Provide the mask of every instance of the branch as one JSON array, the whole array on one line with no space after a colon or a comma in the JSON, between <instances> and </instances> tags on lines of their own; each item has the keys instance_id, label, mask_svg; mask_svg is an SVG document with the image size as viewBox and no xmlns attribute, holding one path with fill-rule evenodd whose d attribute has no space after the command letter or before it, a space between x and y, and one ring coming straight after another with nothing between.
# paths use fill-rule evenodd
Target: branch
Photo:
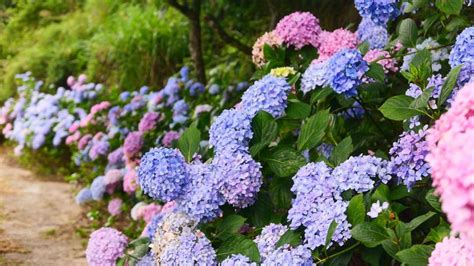
<instances>
[{"instance_id":1,"label":"branch","mask_svg":"<svg viewBox=\"0 0 474 266\"><path fill-rule=\"evenodd\" d=\"M181 4L176 0L167 0L168 4L170 5L176 9L181 13L187 17L193 16L192 15L192 10L189 9L185 4Z\"/></svg>"},{"instance_id":2,"label":"branch","mask_svg":"<svg viewBox=\"0 0 474 266\"><path fill-rule=\"evenodd\" d=\"M240 51L248 55L251 55L252 49L235 38L231 36L226 32L224 30L219 24L217 21L217 19L210 15L207 15L205 18L209 25L220 37L223 41L236 48Z\"/></svg>"}]
</instances>

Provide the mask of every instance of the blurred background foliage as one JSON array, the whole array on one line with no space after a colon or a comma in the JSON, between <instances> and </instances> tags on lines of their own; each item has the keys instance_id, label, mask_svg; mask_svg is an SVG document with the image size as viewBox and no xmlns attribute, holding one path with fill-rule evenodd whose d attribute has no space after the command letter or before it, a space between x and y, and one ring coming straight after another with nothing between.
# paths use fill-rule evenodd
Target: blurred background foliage
<instances>
[{"instance_id":1,"label":"blurred background foliage","mask_svg":"<svg viewBox=\"0 0 474 266\"><path fill-rule=\"evenodd\" d=\"M132 89L145 85L159 88L168 76L175 72L184 64L192 64L189 49L189 19L164 0L0 0L0 101L6 100L15 90L15 74L31 71L36 78L44 80L47 84L64 85L68 76L86 73L90 80L125 89ZM224 84L231 81L248 80L254 70L249 50L257 38L265 32L273 28L278 20L285 15L297 10L310 11L320 19L322 28L328 30L357 23L359 18L351 0L202 0L200 18L201 26L202 52L208 81ZM240 49L217 33L215 24L228 36L240 43ZM175 1L184 6L195 0ZM213 18L214 26L209 23L209 18Z\"/></svg>"}]
</instances>

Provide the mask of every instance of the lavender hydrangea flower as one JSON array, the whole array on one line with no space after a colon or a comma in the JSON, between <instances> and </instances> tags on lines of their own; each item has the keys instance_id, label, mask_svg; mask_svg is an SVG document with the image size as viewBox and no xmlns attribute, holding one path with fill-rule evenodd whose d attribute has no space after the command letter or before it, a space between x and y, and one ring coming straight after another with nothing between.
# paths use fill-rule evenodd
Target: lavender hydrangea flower
<instances>
[{"instance_id":1,"label":"lavender hydrangea flower","mask_svg":"<svg viewBox=\"0 0 474 266\"><path fill-rule=\"evenodd\" d=\"M169 131L165 133L162 140L162 144L166 147L171 147L172 143L176 140L178 140L181 134L179 132L175 131Z\"/></svg>"},{"instance_id":2,"label":"lavender hydrangea flower","mask_svg":"<svg viewBox=\"0 0 474 266\"><path fill-rule=\"evenodd\" d=\"M235 109L228 110L224 110L215 120L212 124L209 133L210 137L208 142L215 147L217 153L218 153L226 149L234 148L238 149L243 147L247 147L249 142L253 135L251 128L251 118L245 113Z\"/></svg>"},{"instance_id":3,"label":"lavender hydrangea flower","mask_svg":"<svg viewBox=\"0 0 474 266\"><path fill-rule=\"evenodd\" d=\"M140 121L138 126L139 132L146 132L150 131L154 129L158 120L160 116L160 114L155 112L147 112Z\"/></svg>"},{"instance_id":4,"label":"lavender hydrangea flower","mask_svg":"<svg viewBox=\"0 0 474 266\"><path fill-rule=\"evenodd\" d=\"M469 27L464 30L461 34L457 36L455 45L451 51L449 58L449 63L452 68L457 67L455 66L463 65L461 71L458 81L461 85L468 83L474 73L474 27Z\"/></svg>"},{"instance_id":5,"label":"lavender hydrangea flower","mask_svg":"<svg viewBox=\"0 0 474 266\"><path fill-rule=\"evenodd\" d=\"M92 193L90 189L88 188L83 188L83 189L79 191L75 198L77 204L83 204L85 203L93 200Z\"/></svg>"},{"instance_id":6,"label":"lavender hydrangea flower","mask_svg":"<svg viewBox=\"0 0 474 266\"><path fill-rule=\"evenodd\" d=\"M179 198L186 189L190 182L189 170L183 157L179 151L165 148L153 148L142 157L137 173L138 175L138 182L145 194L146 194L155 199L167 202Z\"/></svg>"},{"instance_id":7,"label":"lavender hydrangea flower","mask_svg":"<svg viewBox=\"0 0 474 266\"><path fill-rule=\"evenodd\" d=\"M161 264L166 265L217 265L216 253L212 246L210 241L201 232L197 231L198 232L186 232L175 241L171 242L159 256Z\"/></svg>"},{"instance_id":8,"label":"lavender hydrangea flower","mask_svg":"<svg viewBox=\"0 0 474 266\"><path fill-rule=\"evenodd\" d=\"M156 263L154 257L151 253L148 253L138 261L135 265L136 266L152 266L156 265Z\"/></svg>"},{"instance_id":9,"label":"lavender hydrangea flower","mask_svg":"<svg viewBox=\"0 0 474 266\"><path fill-rule=\"evenodd\" d=\"M103 156L106 155L109 149L109 144L107 140L105 139L104 139L97 141L93 141L92 147L91 148L89 152L89 157L93 160L97 159L99 156Z\"/></svg>"},{"instance_id":10,"label":"lavender hydrangea flower","mask_svg":"<svg viewBox=\"0 0 474 266\"><path fill-rule=\"evenodd\" d=\"M105 177L103 176L97 176L93 181L91 185L90 190L92 197L95 200L101 200L102 198L105 193L106 189Z\"/></svg>"},{"instance_id":11,"label":"lavender hydrangea flower","mask_svg":"<svg viewBox=\"0 0 474 266\"><path fill-rule=\"evenodd\" d=\"M397 141L393 145L389 152L391 157L388 166L389 171L396 176L400 182L402 182L410 189L412 188L416 181L423 180L421 179L430 175L430 167L425 158L429 152L427 143L425 139L426 135L426 128L425 128L418 131L419 132L411 131L402 133Z\"/></svg>"},{"instance_id":12,"label":"lavender hydrangea flower","mask_svg":"<svg viewBox=\"0 0 474 266\"><path fill-rule=\"evenodd\" d=\"M219 85L215 84L211 85L209 88L209 92L211 95L215 95L219 93L220 89Z\"/></svg>"},{"instance_id":13,"label":"lavender hydrangea flower","mask_svg":"<svg viewBox=\"0 0 474 266\"><path fill-rule=\"evenodd\" d=\"M318 86L323 86L327 85L328 79L327 81L328 69L328 60L321 62L313 62L306 70L302 75L301 86L301 91L305 94L314 89Z\"/></svg>"},{"instance_id":14,"label":"lavender hydrangea flower","mask_svg":"<svg viewBox=\"0 0 474 266\"><path fill-rule=\"evenodd\" d=\"M250 258L240 254L233 254L224 260L220 265L223 266L257 266L257 264L256 263L251 261Z\"/></svg>"},{"instance_id":15,"label":"lavender hydrangea flower","mask_svg":"<svg viewBox=\"0 0 474 266\"><path fill-rule=\"evenodd\" d=\"M164 215L160 213L153 216L153 217L150 222L146 227L146 235L151 239L149 240L153 242L158 227L162 221L164 217Z\"/></svg>"},{"instance_id":16,"label":"lavender hydrangea flower","mask_svg":"<svg viewBox=\"0 0 474 266\"><path fill-rule=\"evenodd\" d=\"M351 96L356 95L356 88L362 83L362 79L365 73L368 71L369 67L367 62L363 60L361 53L357 50L353 49L344 49L339 52L329 59L328 66L329 71L328 76L328 82L331 87L336 93L343 94L347 96Z\"/></svg>"},{"instance_id":17,"label":"lavender hydrangea flower","mask_svg":"<svg viewBox=\"0 0 474 266\"><path fill-rule=\"evenodd\" d=\"M221 216L222 212L219 207L225 203L225 200L220 191L221 182L215 172L214 165L198 163L196 164L190 165L190 174L191 180L190 191L186 192L181 199L177 200L181 209L185 212L193 219L197 221L207 222Z\"/></svg>"},{"instance_id":18,"label":"lavender hydrangea flower","mask_svg":"<svg viewBox=\"0 0 474 266\"><path fill-rule=\"evenodd\" d=\"M196 96L203 93L205 90L205 86L203 84L199 82L195 82L189 87L189 91L191 96Z\"/></svg>"},{"instance_id":19,"label":"lavender hydrangea flower","mask_svg":"<svg viewBox=\"0 0 474 266\"><path fill-rule=\"evenodd\" d=\"M363 42L367 41L369 45L370 49L383 49L388 41L388 34L387 29L383 26L378 25L371 20L364 17L359 25L356 33L359 40Z\"/></svg>"},{"instance_id":20,"label":"lavender hydrangea flower","mask_svg":"<svg viewBox=\"0 0 474 266\"><path fill-rule=\"evenodd\" d=\"M314 265L311 254L311 250L304 246L292 247L288 245L284 245L276 250L270 254L266 260L262 264L262 266L287 265L291 265L310 266Z\"/></svg>"},{"instance_id":21,"label":"lavender hydrangea flower","mask_svg":"<svg viewBox=\"0 0 474 266\"><path fill-rule=\"evenodd\" d=\"M334 149L334 145L325 143L323 143L317 147L317 151L323 156L328 159L330 158Z\"/></svg>"},{"instance_id":22,"label":"lavender hydrangea flower","mask_svg":"<svg viewBox=\"0 0 474 266\"><path fill-rule=\"evenodd\" d=\"M284 233L288 231L288 227L284 225L271 223L263 228L260 234L256 237L254 241L257 245L258 249L260 253L261 260L263 261L276 249L276 244Z\"/></svg>"},{"instance_id":23,"label":"lavender hydrangea flower","mask_svg":"<svg viewBox=\"0 0 474 266\"><path fill-rule=\"evenodd\" d=\"M212 163L216 168L218 177L223 178L221 191L228 203L239 208L244 208L254 203L262 182L261 164L253 160L249 153L241 152L237 152L233 153L229 152L224 152L214 158Z\"/></svg>"},{"instance_id":24,"label":"lavender hydrangea flower","mask_svg":"<svg viewBox=\"0 0 474 266\"><path fill-rule=\"evenodd\" d=\"M367 18L371 20L375 23L379 25L385 25L392 19L394 19L399 16L400 12L397 7L397 0L356 0L354 1L356 8L360 14L363 18Z\"/></svg>"},{"instance_id":25,"label":"lavender hydrangea flower","mask_svg":"<svg viewBox=\"0 0 474 266\"><path fill-rule=\"evenodd\" d=\"M139 153L144 143L143 134L142 132L137 131L129 133L125 139L123 148L124 150L125 155L129 157L133 157Z\"/></svg>"},{"instance_id":26,"label":"lavender hydrangea flower","mask_svg":"<svg viewBox=\"0 0 474 266\"><path fill-rule=\"evenodd\" d=\"M287 83L285 78L281 77L275 77L271 75L267 75L260 80L255 82L242 96L242 109L252 117L259 111L263 110L271 114L273 117L277 118L282 116L287 106L287 96L291 89L291 86Z\"/></svg>"},{"instance_id":27,"label":"lavender hydrangea flower","mask_svg":"<svg viewBox=\"0 0 474 266\"><path fill-rule=\"evenodd\" d=\"M128 243L127 237L120 232L112 228L104 227L100 229L93 232L90 237L87 247L86 252L86 256L88 264L94 266L111 266L116 265L116 261L119 257L123 256Z\"/></svg>"}]
</instances>

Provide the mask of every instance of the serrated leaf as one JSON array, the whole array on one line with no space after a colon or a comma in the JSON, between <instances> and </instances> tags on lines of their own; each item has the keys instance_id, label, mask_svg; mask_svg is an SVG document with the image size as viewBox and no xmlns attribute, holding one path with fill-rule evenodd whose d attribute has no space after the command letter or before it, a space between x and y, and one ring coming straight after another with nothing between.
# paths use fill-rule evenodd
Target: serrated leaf
<instances>
[{"instance_id":1,"label":"serrated leaf","mask_svg":"<svg viewBox=\"0 0 474 266\"><path fill-rule=\"evenodd\" d=\"M294 150L290 148L286 147L274 149L269 152L269 156L264 158L265 162L269 165L270 169L274 172L276 176L282 177L286 177L291 176L297 172L302 166L306 164L306 160L301 154Z\"/></svg>"},{"instance_id":2,"label":"serrated leaf","mask_svg":"<svg viewBox=\"0 0 474 266\"><path fill-rule=\"evenodd\" d=\"M461 65L454 68L449 72L443 85L437 102L438 106L440 106L448 99L452 92L457 81L462 65Z\"/></svg>"},{"instance_id":3,"label":"serrated leaf","mask_svg":"<svg viewBox=\"0 0 474 266\"><path fill-rule=\"evenodd\" d=\"M413 98L405 95L400 95L389 98L379 109L385 117L392 120L399 121L405 120L417 115L423 115L424 113L420 110L410 107L410 105L413 101Z\"/></svg>"},{"instance_id":4,"label":"serrated leaf","mask_svg":"<svg viewBox=\"0 0 474 266\"><path fill-rule=\"evenodd\" d=\"M196 126L191 126L183 132L183 133L178 140L178 148L181 152L187 161L189 162L192 160L193 156L199 149L199 145L201 138L201 134L199 130L198 130Z\"/></svg>"},{"instance_id":5,"label":"serrated leaf","mask_svg":"<svg viewBox=\"0 0 474 266\"><path fill-rule=\"evenodd\" d=\"M414 47L416 46L416 42L418 35L418 31L417 26L414 20L410 18L405 18L401 23L399 29L399 39L402 44L406 47Z\"/></svg>"},{"instance_id":6,"label":"serrated leaf","mask_svg":"<svg viewBox=\"0 0 474 266\"><path fill-rule=\"evenodd\" d=\"M373 223L366 222L361 224L356 225L351 231L353 238L361 242L368 247L374 247L379 245L385 240L390 238L385 228L377 224Z\"/></svg>"},{"instance_id":7,"label":"serrated leaf","mask_svg":"<svg viewBox=\"0 0 474 266\"><path fill-rule=\"evenodd\" d=\"M405 263L409 265L427 265L428 263L428 259L430 256L434 248L432 246L424 245L414 245L408 249L402 250L397 253L396 256L402 263Z\"/></svg>"},{"instance_id":8,"label":"serrated leaf","mask_svg":"<svg viewBox=\"0 0 474 266\"><path fill-rule=\"evenodd\" d=\"M299 151L302 151L306 149L311 149L315 147L323 138L325 134L325 131L329 124L330 119L330 115L328 110L324 110L317 113L309 118L303 123L300 134L297 140L297 146Z\"/></svg>"},{"instance_id":9,"label":"serrated leaf","mask_svg":"<svg viewBox=\"0 0 474 266\"><path fill-rule=\"evenodd\" d=\"M459 15L461 11L464 0L436 0L435 5L439 10L448 15Z\"/></svg>"},{"instance_id":10,"label":"serrated leaf","mask_svg":"<svg viewBox=\"0 0 474 266\"><path fill-rule=\"evenodd\" d=\"M349 137L347 137L339 143L337 144L332 153L330 157L330 161L336 166L345 161L350 155L354 148L352 144L352 139L349 135Z\"/></svg>"},{"instance_id":11,"label":"serrated leaf","mask_svg":"<svg viewBox=\"0 0 474 266\"><path fill-rule=\"evenodd\" d=\"M291 230L287 230L280 238L275 245L276 247L277 248L286 244L290 244L289 245L294 247L299 245L300 243L301 245L301 233Z\"/></svg>"},{"instance_id":12,"label":"serrated leaf","mask_svg":"<svg viewBox=\"0 0 474 266\"><path fill-rule=\"evenodd\" d=\"M363 223L365 219L366 212L363 195L362 194L358 194L353 197L350 201L346 213L347 211L347 216L349 223L353 226Z\"/></svg>"}]
</instances>

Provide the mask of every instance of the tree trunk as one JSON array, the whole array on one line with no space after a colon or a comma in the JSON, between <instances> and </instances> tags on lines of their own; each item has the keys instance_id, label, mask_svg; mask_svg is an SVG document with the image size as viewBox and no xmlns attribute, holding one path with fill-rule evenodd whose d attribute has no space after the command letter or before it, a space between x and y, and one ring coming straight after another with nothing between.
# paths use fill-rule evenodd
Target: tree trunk
<instances>
[{"instance_id":1,"label":"tree trunk","mask_svg":"<svg viewBox=\"0 0 474 266\"><path fill-rule=\"evenodd\" d=\"M200 83L206 84L206 77L204 61L202 51L201 29L200 18L200 10L194 10L193 15L189 17L190 25L190 39L189 48L196 72L197 78Z\"/></svg>"}]
</instances>

